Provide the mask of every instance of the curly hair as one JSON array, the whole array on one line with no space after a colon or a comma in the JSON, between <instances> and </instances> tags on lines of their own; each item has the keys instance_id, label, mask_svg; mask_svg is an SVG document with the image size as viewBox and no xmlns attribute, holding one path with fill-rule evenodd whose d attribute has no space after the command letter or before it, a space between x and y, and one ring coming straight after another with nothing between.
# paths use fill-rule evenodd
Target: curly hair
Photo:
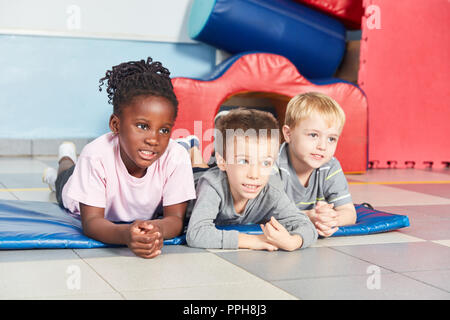
<instances>
[{"instance_id":1,"label":"curly hair","mask_svg":"<svg viewBox=\"0 0 450 320\"><path fill-rule=\"evenodd\" d=\"M106 71L105 77L100 79L99 91L102 91L102 86L107 82L106 90L109 98L108 103L113 105L113 111L115 115L120 115L122 108L133 100L136 96L145 95L157 96L165 98L171 102L174 108L174 120L178 112L178 101L174 92L169 70L162 66L161 62L153 61L150 56L146 60L124 62L111 68L113 69Z\"/></svg>"}]
</instances>

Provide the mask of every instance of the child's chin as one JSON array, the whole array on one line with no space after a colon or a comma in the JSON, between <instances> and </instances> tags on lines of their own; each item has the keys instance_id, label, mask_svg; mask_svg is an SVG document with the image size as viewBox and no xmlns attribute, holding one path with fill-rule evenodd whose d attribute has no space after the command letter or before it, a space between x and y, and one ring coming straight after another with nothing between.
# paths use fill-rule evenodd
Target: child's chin
<instances>
[{"instance_id":1,"label":"child's chin","mask_svg":"<svg viewBox=\"0 0 450 320\"><path fill-rule=\"evenodd\" d=\"M322 160L313 161L312 160L309 164L312 169L317 169L319 168L329 161L329 159L320 159Z\"/></svg>"},{"instance_id":2,"label":"child's chin","mask_svg":"<svg viewBox=\"0 0 450 320\"><path fill-rule=\"evenodd\" d=\"M257 197L260 192L259 190L258 192L252 193L246 192L244 195L244 196L247 200L251 200Z\"/></svg>"},{"instance_id":3,"label":"child's chin","mask_svg":"<svg viewBox=\"0 0 450 320\"><path fill-rule=\"evenodd\" d=\"M145 169L149 167L155 162L159 159L159 157L155 157L155 158L147 160L148 159L139 159L141 160L140 163L139 162L141 168Z\"/></svg>"}]
</instances>

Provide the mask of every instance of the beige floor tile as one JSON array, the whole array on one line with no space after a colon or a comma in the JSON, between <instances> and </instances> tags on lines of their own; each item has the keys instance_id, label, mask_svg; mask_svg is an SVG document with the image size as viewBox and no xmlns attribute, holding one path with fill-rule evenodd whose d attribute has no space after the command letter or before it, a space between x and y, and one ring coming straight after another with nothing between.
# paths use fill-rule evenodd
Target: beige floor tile
<instances>
[{"instance_id":1,"label":"beige floor tile","mask_svg":"<svg viewBox=\"0 0 450 320\"><path fill-rule=\"evenodd\" d=\"M19 299L58 296L83 295L93 294L98 295L105 293L117 293L71 250L67 249L59 250L16 250L0 251L0 299Z\"/></svg>"},{"instance_id":2,"label":"beige floor tile","mask_svg":"<svg viewBox=\"0 0 450 320\"><path fill-rule=\"evenodd\" d=\"M374 169L372 170L368 170L365 174L359 175L347 175L348 179L354 180L362 182L388 182L392 181L396 182L403 181L450 181L450 175L437 171L429 170L420 170L398 169Z\"/></svg>"},{"instance_id":3,"label":"beige floor tile","mask_svg":"<svg viewBox=\"0 0 450 320\"><path fill-rule=\"evenodd\" d=\"M228 283L202 286L162 289L139 291L127 291L121 293L128 299L170 300L258 300L297 300L293 296L263 280L255 281L250 282L234 283Z\"/></svg>"},{"instance_id":4,"label":"beige floor tile","mask_svg":"<svg viewBox=\"0 0 450 320\"><path fill-rule=\"evenodd\" d=\"M382 185L349 185L350 192L354 203L360 203L367 202L376 208L378 206L390 206L413 205L425 205L446 204L450 204L450 199L409 191Z\"/></svg>"},{"instance_id":5,"label":"beige floor tile","mask_svg":"<svg viewBox=\"0 0 450 320\"><path fill-rule=\"evenodd\" d=\"M16 196L19 200L31 201L52 202L57 202L55 193L50 191L50 189L47 189L43 188L46 190L35 190L23 191L11 189L11 193Z\"/></svg>"},{"instance_id":6,"label":"beige floor tile","mask_svg":"<svg viewBox=\"0 0 450 320\"><path fill-rule=\"evenodd\" d=\"M99 274L118 291L139 291L166 288L188 287L232 283L239 283L253 281L257 278L251 274L222 259L216 255L208 252L200 253L171 254L161 255L154 259L144 259L134 256L120 254L126 251L120 251L114 257L114 250L109 250L110 255L97 258L95 257L83 257L84 261L90 265Z\"/></svg>"},{"instance_id":7,"label":"beige floor tile","mask_svg":"<svg viewBox=\"0 0 450 320\"><path fill-rule=\"evenodd\" d=\"M329 247L338 246L359 245L374 244L391 243L414 242L426 241L416 237L406 235L396 231L391 232L381 233L375 234L356 236L334 237L320 239L311 247Z\"/></svg>"},{"instance_id":8,"label":"beige floor tile","mask_svg":"<svg viewBox=\"0 0 450 320\"><path fill-rule=\"evenodd\" d=\"M450 240L434 240L436 241L432 241L432 242L442 245L450 247Z\"/></svg>"},{"instance_id":9,"label":"beige floor tile","mask_svg":"<svg viewBox=\"0 0 450 320\"><path fill-rule=\"evenodd\" d=\"M83 294L75 294L65 295L49 296L35 297L29 299L36 300L124 300L125 298L119 293L85 293Z\"/></svg>"},{"instance_id":10,"label":"beige floor tile","mask_svg":"<svg viewBox=\"0 0 450 320\"><path fill-rule=\"evenodd\" d=\"M6 190L5 189L4 187L0 185L0 189L3 189L1 190L0 191L0 200L18 200L12 193Z\"/></svg>"},{"instance_id":11,"label":"beige floor tile","mask_svg":"<svg viewBox=\"0 0 450 320\"><path fill-rule=\"evenodd\" d=\"M24 157L12 158L14 157L6 157L4 158L0 157L0 173L21 173L19 174L28 173L42 173L47 166L46 164L38 160L30 158Z\"/></svg>"}]
</instances>

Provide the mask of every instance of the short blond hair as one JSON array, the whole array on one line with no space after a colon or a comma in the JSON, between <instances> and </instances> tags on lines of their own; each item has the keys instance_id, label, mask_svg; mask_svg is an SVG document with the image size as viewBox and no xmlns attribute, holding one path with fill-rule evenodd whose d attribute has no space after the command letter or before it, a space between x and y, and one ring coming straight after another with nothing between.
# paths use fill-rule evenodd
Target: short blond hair
<instances>
[{"instance_id":1,"label":"short blond hair","mask_svg":"<svg viewBox=\"0 0 450 320\"><path fill-rule=\"evenodd\" d=\"M315 113L322 117L326 121L329 126L337 124L341 132L345 123L345 113L338 103L333 99L325 94L314 92L308 92L294 96L289 102L286 109L285 120L285 124L291 128L293 128L303 120Z\"/></svg>"}]
</instances>

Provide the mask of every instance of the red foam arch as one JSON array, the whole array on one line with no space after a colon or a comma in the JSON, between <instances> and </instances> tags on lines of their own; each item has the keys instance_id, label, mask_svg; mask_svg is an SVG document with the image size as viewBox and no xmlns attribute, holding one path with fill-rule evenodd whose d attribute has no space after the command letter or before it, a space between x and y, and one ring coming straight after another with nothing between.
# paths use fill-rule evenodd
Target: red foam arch
<instances>
[{"instance_id":1,"label":"red foam arch","mask_svg":"<svg viewBox=\"0 0 450 320\"><path fill-rule=\"evenodd\" d=\"M362 0L293 0L295 1L319 10L329 15L334 17L342 22L347 28L354 29L361 29L361 24L362 16L364 15L364 11L363 7Z\"/></svg>"},{"instance_id":2,"label":"red foam arch","mask_svg":"<svg viewBox=\"0 0 450 320\"><path fill-rule=\"evenodd\" d=\"M212 138L213 120L223 102L233 95L246 92L262 92L284 96L290 98L300 93L311 91L320 92L328 95L335 99L342 107L346 114L346 124L340 139L336 155L340 161L345 172L365 172L367 167L367 101L363 92L356 86L343 82L321 85L313 84L301 75L293 64L283 56L266 53L252 53L241 56L218 78L208 81L179 77L173 78L172 82L179 102L179 111L172 137L175 138L191 134L199 136L202 150L208 155L212 149Z\"/></svg>"}]
</instances>

